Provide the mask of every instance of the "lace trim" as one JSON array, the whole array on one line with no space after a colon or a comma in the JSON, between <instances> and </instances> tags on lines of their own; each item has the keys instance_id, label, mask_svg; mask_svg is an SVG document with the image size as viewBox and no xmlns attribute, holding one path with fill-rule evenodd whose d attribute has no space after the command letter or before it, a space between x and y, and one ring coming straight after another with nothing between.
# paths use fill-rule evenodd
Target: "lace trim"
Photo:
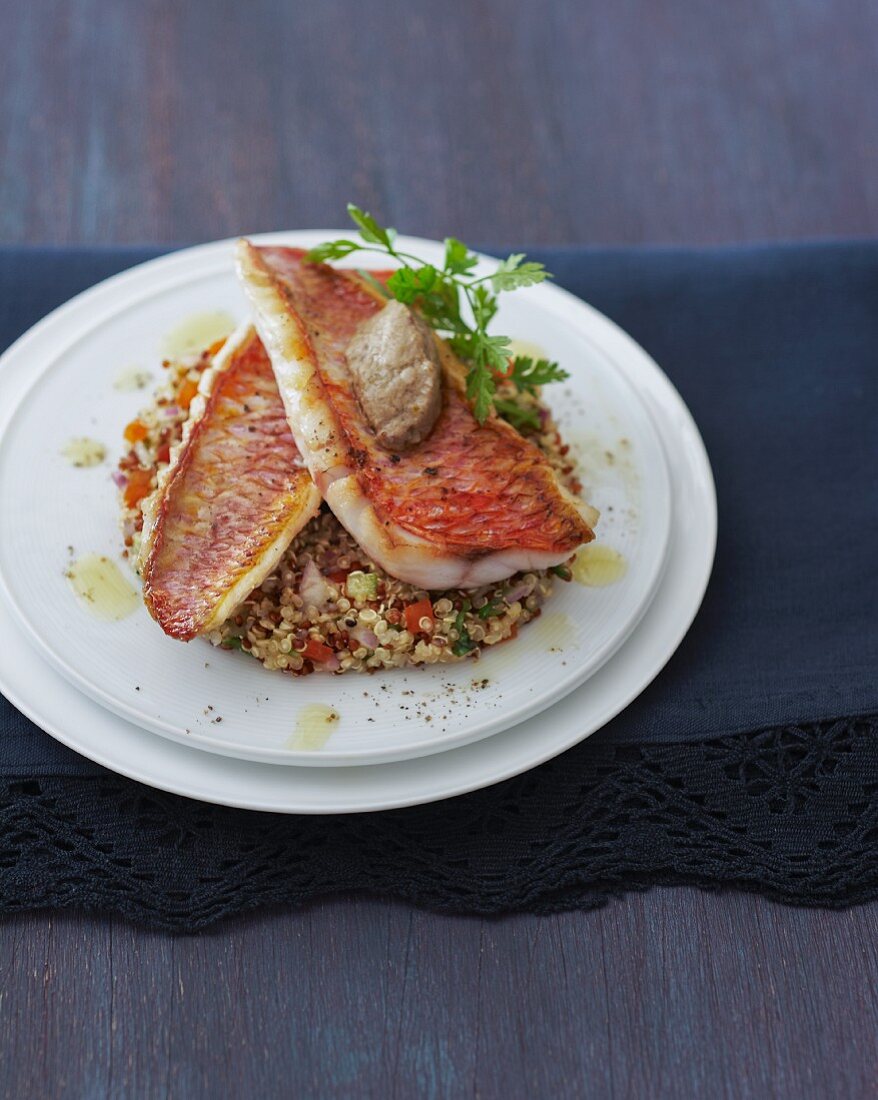
<instances>
[{"instance_id":1,"label":"lace trim","mask_svg":"<svg viewBox=\"0 0 878 1100\"><path fill-rule=\"evenodd\" d=\"M598 906L626 890L681 883L752 890L787 903L838 907L878 897L878 715L730 736L701 743L611 747L594 738L535 771L489 789L443 803L380 814L322 818L261 814L215 807L159 792L109 774L100 778L31 780L0 785L0 912L46 907L76 907L117 913L141 923L170 930L193 931L257 906L300 903L327 893L357 890L396 896L433 910L490 914L511 911L545 912Z\"/></svg>"}]
</instances>

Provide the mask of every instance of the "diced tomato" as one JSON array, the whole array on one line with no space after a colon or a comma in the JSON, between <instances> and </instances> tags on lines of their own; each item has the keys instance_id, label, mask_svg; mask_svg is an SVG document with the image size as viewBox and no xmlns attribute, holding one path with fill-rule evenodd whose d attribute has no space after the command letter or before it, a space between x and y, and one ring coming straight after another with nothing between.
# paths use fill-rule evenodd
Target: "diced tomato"
<instances>
[{"instance_id":1,"label":"diced tomato","mask_svg":"<svg viewBox=\"0 0 878 1100\"><path fill-rule=\"evenodd\" d=\"M510 357L507 361L507 367L503 370L494 369L493 374L495 379L500 380L508 378L512 374L513 366L513 359Z\"/></svg>"},{"instance_id":2,"label":"diced tomato","mask_svg":"<svg viewBox=\"0 0 878 1100\"><path fill-rule=\"evenodd\" d=\"M335 652L330 647L315 639L309 638L304 648L301 652L303 657L312 661L325 662L331 659Z\"/></svg>"},{"instance_id":3,"label":"diced tomato","mask_svg":"<svg viewBox=\"0 0 878 1100\"><path fill-rule=\"evenodd\" d=\"M128 475L128 479L124 491L124 501L127 507L133 508L150 493L152 486L152 471L148 469L138 468L133 470Z\"/></svg>"},{"instance_id":4,"label":"diced tomato","mask_svg":"<svg viewBox=\"0 0 878 1100\"><path fill-rule=\"evenodd\" d=\"M124 438L129 442L133 444L141 441L145 439L148 433L147 427L140 421L136 419L127 425L124 431Z\"/></svg>"},{"instance_id":5,"label":"diced tomato","mask_svg":"<svg viewBox=\"0 0 878 1100\"><path fill-rule=\"evenodd\" d=\"M435 622L435 618L431 601L426 597L404 608L405 627L412 635L423 631L420 624L422 619L428 619L431 625Z\"/></svg>"},{"instance_id":6,"label":"diced tomato","mask_svg":"<svg viewBox=\"0 0 878 1100\"><path fill-rule=\"evenodd\" d=\"M175 398L176 404L183 409L188 409L197 392L198 388L197 383L185 378L181 383L177 390Z\"/></svg>"},{"instance_id":7,"label":"diced tomato","mask_svg":"<svg viewBox=\"0 0 878 1100\"><path fill-rule=\"evenodd\" d=\"M161 463L170 463L170 444L166 442L159 446L157 453L157 461Z\"/></svg>"}]
</instances>

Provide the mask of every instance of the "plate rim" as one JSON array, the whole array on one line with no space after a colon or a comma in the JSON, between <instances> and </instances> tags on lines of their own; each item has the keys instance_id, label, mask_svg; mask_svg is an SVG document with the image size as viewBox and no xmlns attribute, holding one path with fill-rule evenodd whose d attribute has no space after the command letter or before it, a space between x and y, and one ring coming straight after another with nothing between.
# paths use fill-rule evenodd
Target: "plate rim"
<instances>
[{"instance_id":1,"label":"plate rim","mask_svg":"<svg viewBox=\"0 0 878 1100\"><path fill-rule=\"evenodd\" d=\"M499 734L551 709L555 703L581 687L620 650L636 629L654 599L667 566L674 504L667 449L653 411L636 387L611 346L622 336L621 352L641 359L644 368L661 371L646 351L603 314L562 287L539 288L540 308L576 328L579 313L587 324L579 333L604 356L615 376L631 391L646 419L661 457L661 494L669 504L657 536L662 548L651 562L639 604L622 627L589 662L577 665L564 679L560 688L550 688L518 707L511 722L501 715L486 718L440 740L414 742L402 747L361 751L328 749L316 754L282 747L259 747L242 751L241 744L196 733L184 734L169 723L153 720L112 697L61 660L31 624L0 568L0 588L7 604L41 656L76 689L123 720L164 739L232 759L288 767L363 767L441 754ZM119 313L143 302L152 292L142 281L152 268L161 267L164 279L156 294L168 288L167 268L177 269L171 285L194 282L206 276L221 274L216 262L233 247L234 237L162 254L109 277L62 304L24 333L0 357L0 371L8 370L34 340L47 335L57 341L57 329L86 304L92 307L63 339L63 351L50 354L49 368L73 345L86 338ZM20 406L31 397L44 372L24 383L0 420L0 437L4 436ZM321 237L339 231L289 230L253 235L254 241L307 243L303 238ZM405 241L416 246L442 247L438 241L406 236ZM496 258L479 253L481 261L496 262ZM118 289L128 283L128 290L118 299ZM101 310L94 305L103 298L109 298Z\"/></svg>"}]
</instances>

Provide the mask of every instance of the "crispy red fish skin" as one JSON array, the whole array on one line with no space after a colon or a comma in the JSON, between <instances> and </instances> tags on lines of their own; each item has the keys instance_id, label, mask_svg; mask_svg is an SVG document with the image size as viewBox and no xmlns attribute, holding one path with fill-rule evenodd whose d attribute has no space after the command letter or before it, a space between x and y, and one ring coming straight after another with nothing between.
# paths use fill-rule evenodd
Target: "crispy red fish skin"
<instances>
[{"instance_id":1,"label":"crispy red fish skin","mask_svg":"<svg viewBox=\"0 0 878 1100\"><path fill-rule=\"evenodd\" d=\"M145 521L141 560L146 606L166 634L186 641L220 625L241 601L272 571L292 539L319 509L321 501L292 436L268 356L255 330L250 325L232 336L206 373L183 439L153 497L144 507Z\"/></svg>"},{"instance_id":2,"label":"crispy red fish skin","mask_svg":"<svg viewBox=\"0 0 878 1100\"><path fill-rule=\"evenodd\" d=\"M542 568L566 560L580 545L591 540L598 513L563 489L540 450L497 416L478 424L464 395L465 369L443 341L437 340L444 373L443 408L430 436L412 449L392 454L379 446L353 392L344 351L357 327L383 307L383 298L354 273L304 261L303 250L278 247L255 248L243 241L239 251L239 272L256 310L257 324L271 356L293 430L310 470L331 508L368 553L394 576L430 587L467 587L501 579L521 568Z\"/></svg>"}]
</instances>

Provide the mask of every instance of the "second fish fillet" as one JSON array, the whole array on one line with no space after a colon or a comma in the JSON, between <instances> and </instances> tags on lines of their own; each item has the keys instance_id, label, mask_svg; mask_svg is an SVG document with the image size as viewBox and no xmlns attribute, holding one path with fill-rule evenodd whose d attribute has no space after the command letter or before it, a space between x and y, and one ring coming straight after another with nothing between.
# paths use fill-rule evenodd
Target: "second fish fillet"
<instances>
[{"instance_id":1,"label":"second fish fillet","mask_svg":"<svg viewBox=\"0 0 878 1100\"><path fill-rule=\"evenodd\" d=\"M139 559L146 605L166 634L185 641L221 625L247 595L271 573L294 537L319 510L322 501L292 437L268 356L254 328L248 323L232 335L203 375L180 446L176 448L154 494L144 504L144 529Z\"/></svg>"}]
</instances>

